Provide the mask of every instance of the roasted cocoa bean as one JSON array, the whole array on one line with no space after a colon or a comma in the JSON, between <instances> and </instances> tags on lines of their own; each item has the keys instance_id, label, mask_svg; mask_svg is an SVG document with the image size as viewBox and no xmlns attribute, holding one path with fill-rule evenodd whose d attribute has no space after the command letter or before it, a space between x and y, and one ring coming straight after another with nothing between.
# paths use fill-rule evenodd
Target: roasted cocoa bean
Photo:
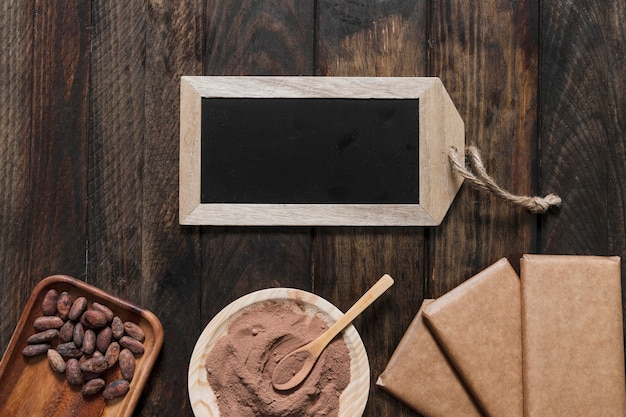
<instances>
[{"instance_id":1,"label":"roasted cocoa bean","mask_svg":"<svg viewBox=\"0 0 626 417\"><path fill-rule=\"evenodd\" d=\"M79 322L75 324L74 329L72 340L75 344L77 347L82 348L84 337L85 331L83 325Z\"/></svg>"},{"instance_id":2,"label":"roasted cocoa bean","mask_svg":"<svg viewBox=\"0 0 626 417\"><path fill-rule=\"evenodd\" d=\"M78 359L74 358L69 358L66 363L66 377L69 384L74 385L80 385L84 382L81 374L80 367Z\"/></svg>"},{"instance_id":3,"label":"roasted cocoa bean","mask_svg":"<svg viewBox=\"0 0 626 417\"><path fill-rule=\"evenodd\" d=\"M59 334L59 330L55 329L50 329L31 335L27 340L27 344L39 344L49 342L57 338Z\"/></svg>"},{"instance_id":4,"label":"roasted cocoa bean","mask_svg":"<svg viewBox=\"0 0 626 417\"><path fill-rule=\"evenodd\" d=\"M33 325L34 329L38 332L51 329L59 329L63 326L64 322L60 317L56 316L40 316L34 320Z\"/></svg>"},{"instance_id":5,"label":"roasted cocoa bean","mask_svg":"<svg viewBox=\"0 0 626 417\"><path fill-rule=\"evenodd\" d=\"M46 343L41 343L43 344L34 344L26 346L22 351L23 356L32 357L37 356L46 353L51 347L51 345Z\"/></svg>"},{"instance_id":6,"label":"roasted cocoa bean","mask_svg":"<svg viewBox=\"0 0 626 417\"><path fill-rule=\"evenodd\" d=\"M107 323L112 321L114 317L114 314L112 310L106 306L97 302L93 302L91 306L91 308L95 310L100 311L104 314L107 320Z\"/></svg>"},{"instance_id":7,"label":"roasted cocoa bean","mask_svg":"<svg viewBox=\"0 0 626 417\"><path fill-rule=\"evenodd\" d=\"M104 372L108 367L108 362L105 357L94 357L87 360L80 364L80 368L82 372L87 372L97 374Z\"/></svg>"},{"instance_id":8,"label":"roasted cocoa bean","mask_svg":"<svg viewBox=\"0 0 626 417\"><path fill-rule=\"evenodd\" d=\"M96 335L94 331L90 329L86 329L84 333L82 348L82 351L87 354L93 354L95 350L96 346Z\"/></svg>"},{"instance_id":9,"label":"roasted cocoa bean","mask_svg":"<svg viewBox=\"0 0 626 417\"><path fill-rule=\"evenodd\" d=\"M69 312L72 306L72 297L66 292L62 292L59 296L57 302L57 312L58 316L65 320L68 318Z\"/></svg>"},{"instance_id":10,"label":"roasted cocoa bean","mask_svg":"<svg viewBox=\"0 0 626 417\"><path fill-rule=\"evenodd\" d=\"M131 337L141 342L144 342L145 338L145 334L141 327L135 323L133 322L128 321L124 322L124 329L126 334Z\"/></svg>"},{"instance_id":11,"label":"roasted cocoa bean","mask_svg":"<svg viewBox=\"0 0 626 417\"><path fill-rule=\"evenodd\" d=\"M120 379L110 383L103 391L103 396L106 400L110 400L127 394L130 388L130 382L124 379Z\"/></svg>"},{"instance_id":12,"label":"roasted cocoa bean","mask_svg":"<svg viewBox=\"0 0 626 417\"><path fill-rule=\"evenodd\" d=\"M93 329L98 329L102 328L107 325L107 320L105 315L102 311L91 309L87 309L81 317L81 321L85 327Z\"/></svg>"},{"instance_id":13,"label":"roasted cocoa bean","mask_svg":"<svg viewBox=\"0 0 626 417\"><path fill-rule=\"evenodd\" d=\"M96 345L97 348L100 352L105 353L112 341L112 331L110 327L105 327L97 334Z\"/></svg>"},{"instance_id":14,"label":"roasted cocoa bean","mask_svg":"<svg viewBox=\"0 0 626 417\"><path fill-rule=\"evenodd\" d=\"M122 320L121 320L119 316L115 316L113 319L111 324L112 334L115 339L118 340L124 335L124 324Z\"/></svg>"},{"instance_id":15,"label":"roasted cocoa bean","mask_svg":"<svg viewBox=\"0 0 626 417\"><path fill-rule=\"evenodd\" d=\"M121 348L118 342L112 342L108 347L104 356L106 359L108 363L109 368L114 366L117 362L119 357Z\"/></svg>"},{"instance_id":16,"label":"roasted cocoa bean","mask_svg":"<svg viewBox=\"0 0 626 417\"><path fill-rule=\"evenodd\" d=\"M129 381L131 381L134 375L135 367L136 364L134 355L131 351L127 349L123 349L119 354L118 362L123 378Z\"/></svg>"},{"instance_id":17,"label":"roasted cocoa bean","mask_svg":"<svg viewBox=\"0 0 626 417\"><path fill-rule=\"evenodd\" d=\"M73 341L73 337L74 329L75 326L73 322L68 320L64 324L59 330L59 339L64 343L68 342Z\"/></svg>"},{"instance_id":18,"label":"roasted cocoa bean","mask_svg":"<svg viewBox=\"0 0 626 417\"><path fill-rule=\"evenodd\" d=\"M42 311L44 315L49 316L54 316L57 312L57 304L59 296L58 292L54 289L50 289L44 296L42 303Z\"/></svg>"},{"instance_id":19,"label":"roasted cocoa bean","mask_svg":"<svg viewBox=\"0 0 626 417\"><path fill-rule=\"evenodd\" d=\"M88 303L86 297L81 296L76 299L73 303L68 315L68 318L73 321L77 321L86 309Z\"/></svg>"},{"instance_id":20,"label":"roasted cocoa bean","mask_svg":"<svg viewBox=\"0 0 626 417\"><path fill-rule=\"evenodd\" d=\"M100 378L96 378L90 380L86 382L82 389L82 395L85 397L89 397L99 393L103 390L106 384L105 380Z\"/></svg>"},{"instance_id":21,"label":"roasted cocoa bean","mask_svg":"<svg viewBox=\"0 0 626 417\"><path fill-rule=\"evenodd\" d=\"M53 371L57 373L64 373L66 368L66 364L64 359L57 351L53 349L49 349L47 352L47 357L50 365Z\"/></svg>"},{"instance_id":22,"label":"roasted cocoa bean","mask_svg":"<svg viewBox=\"0 0 626 417\"><path fill-rule=\"evenodd\" d=\"M144 353L144 344L135 339L131 337L127 336L123 336L119 341L120 345L124 348L129 349L133 354L139 355Z\"/></svg>"},{"instance_id":23,"label":"roasted cocoa bean","mask_svg":"<svg viewBox=\"0 0 626 417\"><path fill-rule=\"evenodd\" d=\"M57 345L56 349L64 359L73 358L81 358L82 354L81 350L77 348L74 342L68 342Z\"/></svg>"}]
</instances>

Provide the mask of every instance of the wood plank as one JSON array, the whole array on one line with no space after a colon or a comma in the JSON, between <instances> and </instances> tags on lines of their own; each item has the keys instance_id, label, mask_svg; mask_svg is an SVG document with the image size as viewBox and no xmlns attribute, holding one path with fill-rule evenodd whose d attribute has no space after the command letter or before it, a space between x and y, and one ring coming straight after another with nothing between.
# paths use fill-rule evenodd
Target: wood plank
<instances>
[{"instance_id":1,"label":"wood plank","mask_svg":"<svg viewBox=\"0 0 626 417\"><path fill-rule=\"evenodd\" d=\"M4 353L29 294L36 281L36 277L31 277L28 270L29 262L23 236L30 236L30 221L34 208L27 197L30 191L30 144L32 136L33 41L33 19L29 11L33 6L16 7L9 1L0 3L0 39L2 39L3 52L0 56L0 81L3 86L0 90L0 164L2 171L0 178L0 187L3 191L0 195L0 227L3 232L0 236L0 250L3 255L0 259L0 268L3 272L4 277L0 282L0 314L3 318L0 322L0 353ZM16 285L23 281L24 285Z\"/></svg>"},{"instance_id":2,"label":"wood plank","mask_svg":"<svg viewBox=\"0 0 626 417\"><path fill-rule=\"evenodd\" d=\"M143 2L97 1L93 2L91 102L91 127L89 149L89 209L88 216L89 244L87 281L118 296L134 301L139 300L141 295L142 263L142 231L143 207L140 203L143 193L143 182L145 110L145 49L146 11Z\"/></svg>"},{"instance_id":3,"label":"wood plank","mask_svg":"<svg viewBox=\"0 0 626 417\"><path fill-rule=\"evenodd\" d=\"M404 332L417 312L424 296L425 256L424 235L426 229L416 228L319 228L314 231L313 254L314 291L328 299L344 312L384 273L389 273L395 280L394 286L356 321L355 325L363 340L370 360L371 374L370 396L364 416L413 416L417 414L375 386L376 378L380 375ZM317 74L332 76L427 76L428 2L338 2L319 1L318 8Z\"/></svg>"},{"instance_id":4,"label":"wood plank","mask_svg":"<svg viewBox=\"0 0 626 417\"><path fill-rule=\"evenodd\" d=\"M201 284L200 234L198 228L181 227L178 223L178 204L179 88L181 75L202 73L203 29L203 13L204 1L147 1L147 12L145 46L145 74L144 91L145 133L143 141L142 193L136 205L143 207L141 211L141 280L138 284L141 304L151 309L161 320L167 340L163 347L160 358L149 379L137 408L140 415L154 415L189 416L193 415L188 399L186 382L188 365L196 338L202 330L198 318L201 308L199 295Z\"/></svg>"},{"instance_id":5,"label":"wood plank","mask_svg":"<svg viewBox=\"0 0 626 417\"><path fill-rule=\"evenodd\" d=\"M208 24L207 29L205 75L283 75L312 73L314 13L313 3L290 0L261 2L253 1L234 2L230 1L219 1L209 2L207 8ZM202 229L202 258L203 280L200 319L205 324L230 302L252 291L270 287L293 287L311 291L310 264L310 228L283 228L213 227Z\"/></svg>"},{"instance_id":6,"label":"wood plank","mask_svg":"<svg viewBox=\"0 0 626 417\"><path fill-rule=\"evenodd\" d=\"M624 17L624 5L613 4L609 7L593 1L585 1L566 7L558 2L545 5L542 9L543 28L542 67L542 173L544 189L562 189L564 204L557 216L546 219L543 225L542 248L547 252L607 255L624 255L624 216L624 198L611 196L623 193L625 186L623 179L625 155L624 129L625 89L626 77L623 72L624 54L624 31L620 17Z\"/></svg>"},{"instance_id":7,"label":"wood plank","mask_svg":"<svg viewBox=\"0 0 626 417\"><path fill-rule=\"evenodd\" d=\"M43 2L35 2L28 7L9 3L2 15L3 41L8 48L2 62L3 91L0 95L3 125L2 158L11 169L3 172L3 210L10 210L2 216L3 235L2 239L3 258L10 260L2 267L4 275L2 297L10 297L0 312L7 320L2 319L1 346L4 349L27 297L37 282L46 276L61 272L84 278L86 241L86 191L88 116L89 36L90 7L88 3L69 0L63 4Z\"/></svg>"},{"instance_id":8,"label":"wood plank","mask_svg":"<svg viewBox=\"0 0 626 417\"><path fill-rule=\"evenodd\" d=\"M537 124L538 58L536 5L531 2L512 2L500 0L491 0L478 3L469 8L463 1L443 1L434 3L432 38L432 74L441 78L465 122L467 144L475 144L481 151L486 168L503 188L517 194L534 194L536 186ZM520 256L535 249L535 216L481 191L473 191L467 183L462 188L441 227L432 230L430 237L429 291L431 296L438 297L502 257L507 257L517 270Z\"/></svg>"}]
</instances>

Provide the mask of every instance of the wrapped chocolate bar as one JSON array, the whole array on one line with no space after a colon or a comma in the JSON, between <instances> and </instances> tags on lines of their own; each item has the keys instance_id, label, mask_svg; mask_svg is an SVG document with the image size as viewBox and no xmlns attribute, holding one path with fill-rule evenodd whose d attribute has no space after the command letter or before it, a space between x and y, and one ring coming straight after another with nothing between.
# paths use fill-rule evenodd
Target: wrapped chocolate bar
<instances>
[{"instance_id":1,"label":"wrapped chocolate bar","mask_svg":"<svg viewBox=\"0 0 626 417\"><path fill-rule=\"evenodd\" d=\"M433 301L428 299L423 302L422 306L403 337L382 374L377 381L377 385L394 396L419 413L426 417L479 417L483 415L427 326L423 321L422 311L425 306Z\"/></svg>"},{"instance_id":2,"label":"wrapped chocolate bar","mask_svg":"<svg viewBox=\"0 0 626 417\"><path fill-rule=\"evenodd\" d=\"M423 315L445 352L485 414L491 417L522 417L523 410L520 292L520 282L516 273L506 259L502 259L428 305L424 308Z\"/></svg>"},{"instance_id":3,"label":"wrapped chocolate bar","mask_svg":"<svg viewBox=\"0 0 626 417\"><path fill-rule=\"evenodd\" d=\"M525 400L524 408L526 417L553 416L587 416L622 417L626 415L625 392L624 356L620 259L616 257L582 256L524 255L521 261L524 384Z\"/></svg>"}]
</instances>

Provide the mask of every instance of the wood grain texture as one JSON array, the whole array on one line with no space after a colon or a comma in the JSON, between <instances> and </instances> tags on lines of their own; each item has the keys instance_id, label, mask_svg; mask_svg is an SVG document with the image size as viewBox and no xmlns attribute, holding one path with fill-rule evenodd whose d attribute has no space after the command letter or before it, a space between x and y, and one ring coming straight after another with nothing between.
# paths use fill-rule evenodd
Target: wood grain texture
<instances>
[{"instance_id":1,"label":"wood grain texture","mask_svg":"<svg viewBox=\"0 0 626 417\"><path fill-rule=\"evenodd\" d=\"M226 0L207 1L206 54L205 75L310 75L312 71L314 44L314 2L305 2L294 0L274 0L261 2L250 0L234 2Z\"/></svg>"},{"instance_id":2,"label":"wood grain texture","mask_svg":"<svg viewBox=\"0 0 626 417\"><path fill-rule=\"evenodd\" d=\"M203 1L148 1L147 6L145 49L145 99L144 106L145 122L143 144L142 186L141 205L141 263L140 302L160 317L168 339L179 341L164 346L159 364L149 381L139 406L142 415L191 415L186 386L182 383L172 386L171 381L185 381L194 339L202 329L197 312L201 309L198 293L201 283L200 236L198 228L181 228L178 223L178 203L179 91L180 77L185 74L201 73L203 60Z\"/></svg>"},{"instance_id":3,"label":"wood grain texture","mask_svg":"<svg viewBox=\"0 0 626 417\"><path fill-rule=\"evenodd\" d=\"M0 56L0 82L4 87L0 89L0 164L2 171L0 178L0 227L3 232L0 241L0 251L4 254L0 259L0 269L5 277L0 281L0 316L4 318L0 322L0 352L4 352L30 290L24 287L34 286L34 282L29 273L28 243L24 242L23 236L30 236L29 219L33 216L34 208L25 197L30 194L30 179L29 172L32 166L30 143L32 135L33 21L27 7L15 7L9 2L3 2L0 6L0 37L3 41L3 52ZM20 282L27 282L26 286L16 285Z\"/></svg>"},{"instance_id":4,"label":"wood grain texture","mask_svg":"<svg viewBox=\"0 0 626 417\"><path fill-rule=\"evenodd\" d=\"M89 152L89 209L88 213L89 241L87 280L101 288L128 299L139 299L141 295L142 261L142 216L145 110L145 62L146 12L144 3L119 1L97 1L93 3L93 14L90 105L91 117Z\"/></svg>"},{"instance_id":5,"label":"wood grain texture","mask_svg":"<svg viewBox=\"0 0 626 417\"><path fill-rule=\"evenodd\" d=\"M546 251L581 254L624 255L624 201L622 195L626 186L623 179L625 157L624 120L625 99L622 93L626 77L619 68L624 62L624 31L622 19L625 14L624 6L619 2L610 7L591 0L564 7L558 2L547 3L542 9L543 33L542 100L542 154L541 163L543 182L542 186L547 189L563 189L564 206L557 216L545 220L542 242ZM558 239L564 234L571 235L569 240Z\"/></svg>"},{"instance_id":6,"label":"wood grain texture","mask_svg":"<svg viewBox=\"0 0 626 417\"><path fill-rule=\"evenodd\" d=\"M537 116L537 74L538 64L536 7L532 3L492 0L469 7L458 1L443 1L434 3L432 37L433 50L431 63L433 74L440 77L465 122L467 144L476 144L481 151L486 168L502 187L516 194L532 194L536 188ZM481 191L475 191L465 185L452 205L446 221L429 236L429 291L432 297L438 297L503 256L507 257L517 270L521 254L536 250L535 218L522 210Z\"/></svg>"}]
</instances>

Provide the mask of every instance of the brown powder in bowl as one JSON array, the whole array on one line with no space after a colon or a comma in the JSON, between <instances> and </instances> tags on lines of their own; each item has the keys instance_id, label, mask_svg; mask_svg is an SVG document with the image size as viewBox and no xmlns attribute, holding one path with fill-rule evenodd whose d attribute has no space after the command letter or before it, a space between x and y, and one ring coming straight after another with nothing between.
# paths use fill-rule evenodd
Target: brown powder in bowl
<instances>
[{"instance_id":1,"label":"brown powder in bowl","mask_svg":"<svg viewBox=\"0 0 626 417\"><path fill-rule=\"evenodd\" d=\"M307 314L303 305L293 301L267 301L251 307L233 321L228 328L227 334L220 338L208 354L206 365L208 381L217 398L221 417L270 417L339 416L339 397L350 381L350 357L348 349L342 337L335 338L323 352L310 374L298 387L288 391L276 391L272 385L272 373L278 362L288 353L321 334L328 326L321 318Z\"/></svg>"}]
</instances>

